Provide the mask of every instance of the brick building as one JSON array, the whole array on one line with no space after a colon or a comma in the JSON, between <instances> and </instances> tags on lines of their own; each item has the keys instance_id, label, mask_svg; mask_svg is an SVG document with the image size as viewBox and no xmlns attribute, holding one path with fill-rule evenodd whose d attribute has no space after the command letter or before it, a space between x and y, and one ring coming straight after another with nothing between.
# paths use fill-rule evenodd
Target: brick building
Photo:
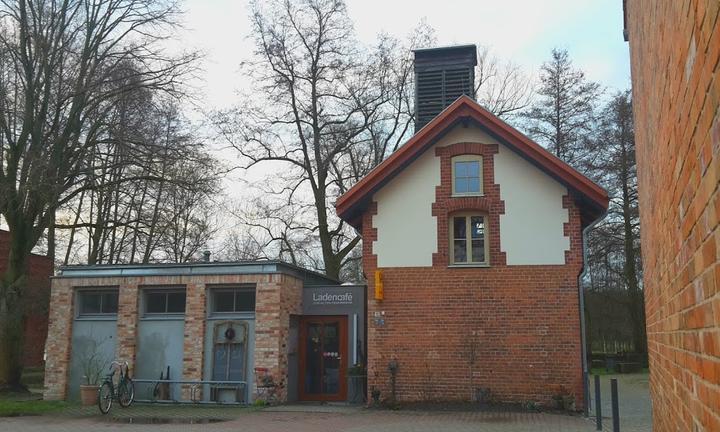
<instances>
[{"instance_id":1,"label":"brick building","mask_svg":"<svg viewBox=\"0 0 720 432\"><path fill-rule=\"evenodd\" d=\"M138 399L149 399L155 385L141 380L158 380L161 374L173 381L166 397L173 400L248 402L257 397L256 372L272 378L277 387L278 400L347 400L359 391L347 377L347 370L364 357L364 288L342 285L322 275L280 262L260 261L256 262L207 262L180 264L65 266L52 280L51 305L44 395L46 399L77 399L89 357L99 359L104 373L113 358L129 362Z\"/></svg>"},{"instance_id":2,"label":"brick building","mask_svg":"<svg viewBox=\"0 0 720 432\"><path fill-rule=\"evenodd\" d=\"M379 390L383 399L393 394L389 365L397 366L394 392L399 401L440 400L472 400L489 395L496 400L508 402L534 401L548 406L555 395L573 395L578 409L584 407L583 352L581 309L582 296L578 281L583 265L583 230L603 216L608 204L607 192L480 106L471 98L475 57L474 45L415 51L417 133L335 203L338 215L362 232L363 241L363 266L368 282L368 388ZM384 292L375 294L376 283L382 283Z\"/></svg>"},{"instance_id":3,"label":"brick building","mask_svg":"<svg viewBox=\"0 0 720 432\"><path fill-rule=\"evenodd\" d=\"M255 368L266 370L281 386L280 400L348 400L379 389L383 400L394 394L399 401L438 400L473 400L490 396L496 401L552 404L554 395L573 396L578 409L585 403L582 301L578 280L583 267L583 231L602 217L608 206L608 193L523 135L479 106L472 98L476 52L474 45L416 51L416 134L335 203L338 215L363 233L363 267L369 286L348 286L309 271L278 262L90 266L66 267L53 279L45 398L72 398L82 380L82 359L89 350L129 361L136 381L156 378L170 367L171 379L189 381L200 388L203 401L224 399L219 381L247 382L245 394L232 396L246 402L257 395ZM170 399L188 399L186 383L170 389ZM367 364L367 389L351 377L363 369L350 367ZM393 390L390 366L396 366ZM141 396L149 391L136 386Z\"/></svg>"},{"instance_id":4,"label":"brick building","mask_svg":"<svg viewBox=\"0 0 720 432\"><path fill-rule=\"evenodd\" d=\"M627 0L625 4L626 34L630 46L641 215L642 246L653 420L656 431L720 431L720 266L717 261L720 250L720 194L717 189L720 178L720 5L719 1Z\"/></svg>"},{"instance_id":5,"label":"brick building","mask_svg":"<svg viewBox=\"0 0 720 432\"><path fill-rule=\"evenodd\" d=\"M38 367L44 364L43 356L48 324L48 302L50 290L50 277L53 273L53 260L45 256L31 254L28 265L25 302L28 306L25 324L23 362L26 367ZM9 250L9 232L0 229L0 273L6 268Z\"/></svg>"}]
</instances>

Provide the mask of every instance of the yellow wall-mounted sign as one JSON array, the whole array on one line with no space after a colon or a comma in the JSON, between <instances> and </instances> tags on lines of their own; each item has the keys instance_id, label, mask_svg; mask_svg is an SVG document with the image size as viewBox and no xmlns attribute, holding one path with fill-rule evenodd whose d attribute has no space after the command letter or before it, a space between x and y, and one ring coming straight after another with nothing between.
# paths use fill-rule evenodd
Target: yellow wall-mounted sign
<instances>
[{"instance_id":1,"label":"yellow wall-mounted sign","mask_svg":"<svg viewBox=\"0 0 720 432\"><path fill-rule=\"evenodd\" d=\"M384 298L383 270L375 270L375 299L378 300L383 300Z\"/></svg>"}]
</instances>

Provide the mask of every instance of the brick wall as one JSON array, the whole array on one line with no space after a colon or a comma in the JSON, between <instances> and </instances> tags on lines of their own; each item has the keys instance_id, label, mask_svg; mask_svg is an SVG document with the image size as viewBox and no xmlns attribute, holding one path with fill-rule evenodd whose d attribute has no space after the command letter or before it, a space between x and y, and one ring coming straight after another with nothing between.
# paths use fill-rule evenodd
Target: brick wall
<instances>
[{"instance_id":1,"label":"brick wall","mask_svg":"<svg viewBox=\"0 0 720 432\"><path fill-rule=\"evenodd\" d=\"M73 292L78 287L119 286L119 306L117 324L117 358L128 361L133 370L136 356L139 286L186 286L186 308L183 356L183 380L201 379L203 375L204 345L206 314L206 288L210 286L255 283L257 288L256 298L254 367L268 368L275 379L284 385L279 396L281 400L285 399L288 368L288 344L290 315L302 314L302 280L283 274L257 275L171 276L143 277L65 278L52 279L49 335L46 347L48 356L45 378L45 399L65 399L67 395L71 350L72 325L74 315ZM186 387L182 392L185 397L189 397L189 391Z\"/></svg>"},{"instance_id":2,"label":"brick wall","mask_svg":"<svg viewBox=\"0 0 720 432\"><path fill-rule=\"evenodd\" d=\"M38 255L31 255L28 265L25 301L28 306L25 327L23 361L25 366L42 366L44 348L47 335L48 319L48 305L50 293L50 277L53 273L53 263L51 258ZM0 273L7 267L9 235L7 231L0 230Z\"/></svg>"},{"instance_id":3,"label":"brick wall","mask_svg":"<svg viewBox=\"0 0 720 432\"><path fill-rule=\"evenodd\" d=\"M205 339L205 329L207 313L206 308L206 294L205 285L201 283L191 283L186 285L186 303L183 348L183 380L200 380L203 376L203 371L204 345L201 341ZM183 386L183 398L190 398L190 387Z\"/></svg>"},{"instance_id":4,"label":"brick wall","mask_svg":"<svg viewBox=\"0 0 720 432\"><path fill-rule=\"evenodd\" d=\"M122 283L118 283L119 288L118 297L116 359L129 362L132 371L135 367L135 363L137 347L137 336L139 297L139 285L145 283L144 278L123 278ZM113 283L105 283L99 277L97 283L91 286L116 285Z\"/></svg>"},{"instance_id":5,"label":"brick wall","mask_svg":"<svg viewBox=\"0 0 720 432\"><path fill-rule=\"evenodd\" d=\"M282 400L287 399L288 365L288 352L290 315L302 315L302 281L282 274L267 275L267 280L257 284L255 343L255 350L254 355L255 367L265 367L280 386L278 397Z\"/></svg>"},{"instance_id":6,"label":"brick wall","mask_svg":"<svg viewBox=\"0 0 720 432\"><path fill-rule=\"evenodd\" d=\"M641 216L641 225L651 390L655 431L720 431L720 273L718 254L720 247L720 195L717 190L720 179L720 71L718 63L720 55L719 1L627 0L626 12L631 58Z\"/></svg>"},{"instance_id":7,"label":"brick wall","mask_svg":"<svg viewBox=\"0 0 720 432\"><path fill-rule=\"evenodd\" d=\"M73 288L69 279L53 279L51 285L48 336L45 349L47 353L44 382L44 399L51 400L61 400L67 397L67 382L70 366L72 327L74 313Z\"/></svg>"},{"instance_id":8,"label":"brick wall","mask_svg":"<svg viewBox=\"0 0 720 432\"><path fill-rule=\"evenodd\" d=\"M550 406L553 394L568 393L575 395L578 408L582 407L583 397L577 279L582 261L580 214L571 198L565 198L563 205L570 210L565 232L571 239L571 248L566 254L566 265L530 266L507 266L499 241L499 215L504 212L499 185L494 183L493 156L497 151L497 146L474 143L463 143L437 149L436 153L441 159L441 184L437 189L432 211L437 218L438 252L433 255L433 267L383 268L385 300L374 301L374 272L377 267L377 258L372 252L373 241L377 239L377 231L372 225L372 217L377 211L377 204L373 202L363 216L363 266L368 279L368 390L379 389L384 400L391 392L388 365L392 359L398 362L396 389L399 401L444 400L472 400L476 388L488 388L495 400L506 402L536 402ZM454 211L476 210L489 216L490 268L448 268L448 218ZM454 154L483 154L485 197L450 197L450 159Z\"/></svg>"}]
</instances>

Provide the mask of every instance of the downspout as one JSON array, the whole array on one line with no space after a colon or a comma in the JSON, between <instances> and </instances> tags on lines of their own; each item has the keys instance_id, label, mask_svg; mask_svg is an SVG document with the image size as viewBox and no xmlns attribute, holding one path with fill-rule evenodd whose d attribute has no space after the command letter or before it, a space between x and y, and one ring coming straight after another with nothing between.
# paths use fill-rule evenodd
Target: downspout
<instances>
[{"instance_id":1,"label":"downspout","mask_svg":"<svg viewBox=\"0 0 720 432\"><path fill-rule=\"evenodd\" d=\"M589 225L582 230L582 252L583 254L582 269L578 277L579 302L581 341L581 348L583 379L583 384L584 416L589 417L589 374L587 356L587 352L585 316L585 306L584 293L582 281L586 273L587 269L586 263L587 261L587 235L595 226L607 216L608 210L605 210L601 216L596 219Z\"/></svg>"}]
</instances>

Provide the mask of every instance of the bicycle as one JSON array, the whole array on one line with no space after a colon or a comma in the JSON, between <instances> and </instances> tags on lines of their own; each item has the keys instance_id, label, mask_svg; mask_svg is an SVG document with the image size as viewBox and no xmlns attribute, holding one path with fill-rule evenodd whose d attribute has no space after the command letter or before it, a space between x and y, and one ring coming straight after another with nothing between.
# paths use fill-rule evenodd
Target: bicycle
<instances>
[{"instance_id":1,"label":"bicycle","mask_svg":"<svg viewBox=\"0 0 720 432\"><path fill-rule=\"evenodd\" d=\"M110 410L113 400L117 400L121 407L125 408L130 406L134 399L134 386L129 374L129 366L127 361L121 363L118 361L113 361L110 367L111 373L107 374L102 384L98 390L97 404L102 414L107 414ZM119 372L119 377L117 387L114 385L113 378L116 372Z\"/></svg>"}]
</instances>

